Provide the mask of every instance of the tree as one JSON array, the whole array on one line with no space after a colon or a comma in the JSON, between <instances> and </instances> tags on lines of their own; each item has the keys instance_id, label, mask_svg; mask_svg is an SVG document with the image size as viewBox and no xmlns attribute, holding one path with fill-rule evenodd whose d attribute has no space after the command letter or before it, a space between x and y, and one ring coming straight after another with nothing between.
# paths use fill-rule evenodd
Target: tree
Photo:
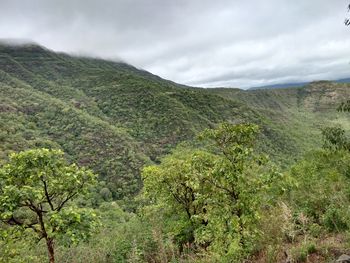
<instances>
[{"instance_id":1,"label":"tree","mask_svg":"<svg viewBox=\"0 0 350 263\"><path fill-rule=\"evenodd\" d=\"M80 168L74 164L68 165L63 156L63 152L59 150L38 149L36 150L29 150L12 154L8 162L0 170L0 220L11 228L23 234L28 230L34 232L39 242L43 238L46 243L50 263L55 261L54 252L54 241L58 238L62 238L74 243L82 239L87 238L96 225L96 216L91 210L73 207L72 200L82 194L86 193L90 185L95 184L96 176L91 171L84 168Z\"/></svg>"},{"instance_id":2,"label":"tree","mask_svg":"<svg viewBox=\"0 0 350 263\"><path fill-rule=\"evenodd\" d=\"M261 205L266 203L262 192L266 191L274 179L273 177L278 174L271 170L267 163L267 157L254 153L254 147L259 131L259 126L251 124L243 124L233 125L228 123L224 123L216 129L208 129L202 134L202 138L213 141L214 143L214 151L217 152L217 159L209 175L206 179L208 187L211 188L210 192L215 193L210 200L210 206L208 206L208 215L209 221L208 228L212 236L219 253L232 257L251 250L258 235L258 231L256 226L259 216Z\"/></svg>"},{"instance_id":3,"label":"tree","mask_svg":"<svg viewBox=\"0 0 350 263\"><path fill-rule=\"evenodd\" d=\"M315 150L307 154L299 161L291 167L290 174L298 184L290 190L286 196L288 202L293 208L293 215L301 214L305 215L310 226L316 224L325 227L331 231L338 231L350 229L350 197L349 193L350 185L350 152L338 149L337 151L319 150Z\"/></svg>"},{"instance_id":4,"label":"tree","mask_svg":"<svg viewBox=\"0 0 350 263\"><path fill-rule=\"evenodd\" d=\"M324 142L323 148L326 149L334 151L345 150L350 150L350 145L349 140L346 135L344 129L338 126L336 127L327 127L322 129L322 133Z\"/></svg>"},{"instance_id":5,"label":"tree","mask_svg":"<svg viewBox=\"0 0 350 263\"><path fill-rule=\"evenodd\" d=\"M343 150L350 150L350 141L348 137L346 136L346 132L341 126L337 126L335 127L326 127L322 129L321 129L324 142L323 148L330 150L336 151ZM343 102L338 106L337 111L340 112L350 112L350 100L346 100L348 101Z\"/></svg>"},{"instance_id":6,"label":"tree","mask_svg":"<svg viewBox=\"0 0 350 263\"><path fill-rule=\"evenodd\" d=\"M347 102L342 102L337 109L338 111L343 112L350 112L350 100L345 101Z\"/></svg>"},{"instance_id":7,"label":"tree","mask_svg":"<svg viewBox=\"0 0 350 263\"><path fill-rule=\"evenodd\" d=\"M266 204L266 197L261 193L266 191L277 173L273 172L266 164L267 159L263 156L255 154L253 150L259 129L256 125L248 124L235 125L224 123L215 129L208 129L199 136L206 142L207 146L205 150L200 150L176 153L166 159L159 165L146 168L143 173L144 187L147 194L157 204L170 211L169 221L174 216L176 222L182 221L179 233L189 233L186 240L199 246L209 249L220 257L221 261L225 258L238 260L241 255L251 249L257 236L257 223L262 203ZM214 141L214 145L207 144Z\"/></svg>"},{"instance_id":8,"label":"tree","mask_svg":"<svg viewBox=\"0 0 350 263\"><path fill-rule=\"evenodd\" d=\"M146 167L143 171L144 190L146 195L151 201L165 209L168 218L165 223L169 223L169 230L175 237L181 252L184 245L188 244L191 246L195 245L195 231L202 226L208 224L202 213L205 213L205 202L204 198L205 186L205 178L209 170L214 164L215 156L207 152L198 150L194 151L181 149L176 151L171 155L163 159L161 165Z\"/></svg>"}]
</instances>

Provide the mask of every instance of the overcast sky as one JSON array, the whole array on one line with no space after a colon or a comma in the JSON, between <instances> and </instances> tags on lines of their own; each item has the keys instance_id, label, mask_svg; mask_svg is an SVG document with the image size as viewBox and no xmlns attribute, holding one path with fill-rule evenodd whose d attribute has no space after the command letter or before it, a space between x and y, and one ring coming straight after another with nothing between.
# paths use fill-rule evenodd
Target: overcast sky
<instances>
[{"instance_id":1,"label":"overcast sky","mask_svg":"<svg viewBox=\"0 0 350 263\"><path fill-rule=\"evenodd\" d=\"M242 88L279 83L341 78L350 77L350 29L342 25L347 14L347 0L0 0L0 39L27 39L57 51L96 56L115 60L119 59L163 77L184 84L206 87L238 87Z\"/></svg>"}]
</instances>

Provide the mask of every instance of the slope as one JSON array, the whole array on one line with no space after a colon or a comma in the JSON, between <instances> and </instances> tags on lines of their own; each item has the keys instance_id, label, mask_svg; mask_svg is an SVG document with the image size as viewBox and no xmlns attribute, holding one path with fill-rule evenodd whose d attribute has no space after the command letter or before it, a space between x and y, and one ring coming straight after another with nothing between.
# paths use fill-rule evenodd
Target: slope
<instances>
[{"instance_id":1,"label":"slope","mask_svg":"<svg viewBox=\"0 0 350 263\"><path fill-rule=\"evenodd\" d=\"M297 88L262 90L251 90L245 91L229 89L218 89L212 90L212 92L223 97L237 100L250 106L267 118L267 126L273 129L278 130L293 142L299 154L293 155L298 158L303 153L316 147L322 147L321 127L341 125L349 131L350 119L348 114L340 113L336 110L341 102L350 98L350 84L344 83L337 83L326 81L320 81L318 82L313 82L305 86Z\"/></svg>"},{"instance_id":2,"label":"slope","mask_svg":"<svg viewBox=\"0 0 350 263\"><path fill-rule=\"evenodd\" d=\"M180 142L192 140L198 132L224 121L235 122L253 122L259 124L263 131L259 145L261 150L270 154L275 161L287 164L291 162L308 148L317 147L320 141L320 133L318 128L322 122L337 122L344 123L348 120L335 119L336 114L331 107L350 94L346 92L336 96L332 105L323 99L325 93L316 89L293 89L266 91L246 91L230 89L215 89L207 90L184 86L160 78L152 74L121 62L115 62L98 59L70 56L66 54L56 53L36 45L27 45L15 46L0 44L0 159L4 160L9 152L34 147L51 147L63 149L72 160L92 168L100 175L115 198L119 198L136 193L140 188L140 169L146 162L156 161ZM324 84L338 95L338 86L347 84ZM317 113L322 108L322 114Z\"/></svg>"},{"instance_id":3,"label":"slope","mask_svg":"<svg viewBox=\"0 0 350 263\"><path fill-rule=\"evenodd\" d=\"M72 160L92 168L105 180L109 189L113 192L114 198L119 198L137 192L140 187L140 168L150 158L155 161L179 142L193 138L195 134L207 127L211 127L225 120L236 122L248 119L245 113L249 112L249 120L259 120L258 114L242 104L213 95L206 91L182 86L160 78L149 73L135 68L126 64L88 58L74 57L53 52L39 46L33 45L16 46L0 45L0 122L1 140L0 158L4 160L9 152L36 147L49 147L62 148Z\"/></svg>"}]
</instances>

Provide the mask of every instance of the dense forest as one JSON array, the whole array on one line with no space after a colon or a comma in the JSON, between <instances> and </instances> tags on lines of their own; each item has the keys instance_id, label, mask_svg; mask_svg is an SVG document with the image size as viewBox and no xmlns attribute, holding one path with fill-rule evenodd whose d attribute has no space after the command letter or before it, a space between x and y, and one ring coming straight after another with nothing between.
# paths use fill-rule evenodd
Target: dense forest
<instances>
[{"instance_id":1,"label":"dense forest","mask_svg":"<svg viewBox=\"0 0 350 263\"><path fill-rule=\"evenodd\" d=\"M0 45L0 262L47 262L101 262L332 262L344 254L350 255L350 117L349 107L350 84L325 81L313 82L304 86L279 89L243 90L231 88L204 89L180 85L124 63L57 53L37 45Z\"/></svg>"}]
</instances>

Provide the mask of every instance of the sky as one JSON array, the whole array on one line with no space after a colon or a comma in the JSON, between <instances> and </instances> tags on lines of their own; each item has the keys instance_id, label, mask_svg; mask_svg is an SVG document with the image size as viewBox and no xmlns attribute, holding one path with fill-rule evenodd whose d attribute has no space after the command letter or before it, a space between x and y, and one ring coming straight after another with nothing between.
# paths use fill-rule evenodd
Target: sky
<instances>
[{"instance_id":1,"label":"sky","mask_svg":"<svg viewBox=\"0 0 350 263\"><path fill-rule=\"evenodd\" d=\"M281 83L339 79L350 77L350 28L343 25L346 17L350 15L347 11L348 0L0 0L0 39L6 39L32 41L55 51L61 51L77 55L87 55L106 59L121 60L167 79L183 84L201 87L229 87L246 88Z\"/></svg>"}]
</instances>

